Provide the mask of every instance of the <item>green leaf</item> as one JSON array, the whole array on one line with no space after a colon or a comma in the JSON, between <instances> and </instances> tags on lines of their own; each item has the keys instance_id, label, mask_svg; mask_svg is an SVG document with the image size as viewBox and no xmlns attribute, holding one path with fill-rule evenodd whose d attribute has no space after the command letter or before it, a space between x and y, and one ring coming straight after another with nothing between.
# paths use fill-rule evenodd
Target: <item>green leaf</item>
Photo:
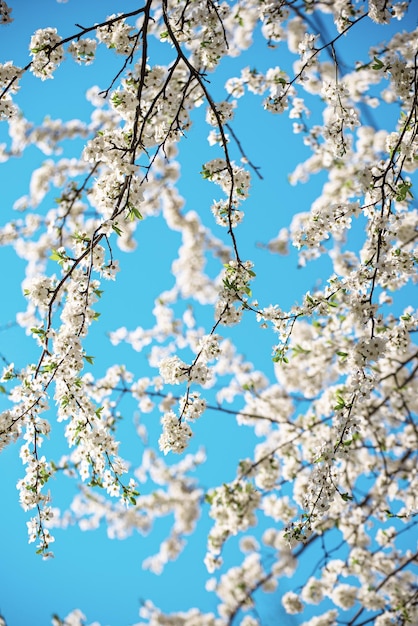
<instances>
[{"instance_id":1,"label":"green leaf","mask_svg":"<svg viewBox=\"0 0 418 626\"><path fill-rule=\"evenodd\" d=\"M129 203L127 204L128 210L128 214L127 219L130 221L134 221L135 219L142 220L143 218L142 214L140 212L133 204Z\"/></svg>"},{"instance_id":2,"label":"green leaf","mask_svg":"<svg viewBox=\"0 0 418 626\"><path fill-rule=\"evenodd\" d=\"M54 261L56 261L61 265L67 258L65 254L53 248L52 253L49 258Z\"/></svg>"},{"instance_id":3,"label":"green leaf","mask_svg":"<svg viewBox=\"0 0 418 626\"><path fill-rule=\"evenodd\" d=\"M412 187L412 183L408 181L404 182L398 186L397 191L396 200L400 202L405 201L408 195L412 198L413 198L413 194L411 193L410 188Z\"/></svg>"},{"instance_id":4,"label":"green leaf","mask_svg":"<svg viewBox=\"0 0 418 626\"><path fill-rule=\"evenodd\" d=\"M283 349L279 349L272 358L273 362L280 363L289 363L289 359L285 356L285 350Z\"/></svg>"},{"instance_id":5,"label":"green leaf","mask_svg":"<svg viewBox=\"0 0 418 626\"><path fill-rule=\"evenodd\" d=\"M95 357L91 356L84 355L84 359L90 364L93 365L94 363L94 358Z\"/></svg>"},{"instance_id":6,"label":"green leaf","mask_svg":"<svg viewBox=\"0 0 418 626\"><path fill-rule=\"evenodd\" d=\"M53 362L53 363L48 364L43 366L42 368L42 372L45 373L50 373L55 371L57 367L57 364Z\"/></svg>"},{"instance_id":7,"label":"green leaf","mask_svg":"<svg viewBox=\"0 0 418 626\"><path fill-rule=\"evenodd\" d=\"M374 55L374 59L375 63L372 65L372 69L375 70L379 70L383 68L384 67L384 63L379 59L375 56Z\"/></svg>"},{"instance_id":8,"label":"green leaf","mask_svg":"<svg viewBox=\"0 0 418 626\"><path fill-rule=\"evenodd\" d=\"M68 406L70 400L69 400L68 396L64 395L61 400L61 404L62 408L66 408L64 407Z\"/></svg>"},{"instance_id":9,"label":"green leaf","mask_svg":"<svg viewBox=\"0 0 418 626\"><path fill-rule=\"evenodd\" d=\"M336 395L337 403L334 407L334 410L340 410L346 407L345 401L344 398L340 395L338 394Z\"/></svg>"},{"instance_id":10,"label":"green leaf","mask_svg":"<svg viewBox=\"0 0 418 626\"><path fill-rule=\"evenodd\" d=\"M46 335L46 331L42 328L33 327L30 329L33 334L37 335L41 338L44 339Z\"/></svg>"},{"instance_id":11,"label":"green leaf","mask_svg":"<svg viewBox=\"0 0 418 626\"><path fill-rule=\"evenodd\" d=\"M112 95L111 100L115 107L120 106L123 102L123 97L121 97L117 92Z\"/></svg>"},{"instance_id":12,"label":"green leaf","mask_svg":"<svg viewBox=\"0 0 418 626\"><path fill-rule=\"evenodd\" d=\"M212 175L209 171L210 170L205 169L203 165L202 168L203 168L200 173L203 179L210 179Z\"/></svg>"},{"instance_id":13,"label":"green leaf","mask_svg":"<svg viewBox=\"0 0 418 626\"><path fill-rule=\"evenodd\" d=\"M11 380L15 378L16 378L16 374L12 371L7 371L2 377L3 380L6 381Z\"/></svg>"},{"instance_id":14,"label":"green leaf","mask_svg":"<svg viewBox=\"0 0 418 626\"><path fill-rule=\"evenodd\" d=\"M117 226L115 225L117 224L112 224L112 229L116 232L118 236L121 236L122 234L122 230Z\"/></svg>"},{"instance_id":15,"label":"green leaf","mask_svg":"<svg viewBox=\"0 0 418 626\"><path fill-rule=\"evenodd\" d=\"M296 345L292 347L292 351L295 356L301 354L309 354L310 352L310 350L304 349L300 344L296 344Z\"/></svg>"},{"instance_id":16,"label":"green leaf","mask_svg":"<svg viewBox=\"0 0 418 626\"><path fill-rule=\"evenodd\" d=\"M90 238L87 236L77 232L73 235L73 238L77 241L88 243L90 243Z\"/></svg>"}]
</instances>

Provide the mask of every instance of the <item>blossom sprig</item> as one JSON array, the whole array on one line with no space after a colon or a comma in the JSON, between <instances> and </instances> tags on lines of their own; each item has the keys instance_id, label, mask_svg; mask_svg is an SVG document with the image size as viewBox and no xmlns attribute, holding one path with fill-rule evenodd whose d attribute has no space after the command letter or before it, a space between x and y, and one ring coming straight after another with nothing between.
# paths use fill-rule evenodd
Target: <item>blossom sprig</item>
<instances>
[{"instance_id":1,"label":"blossom sprig","mask_svg":"<svg viewBox=\"0 0 418 626\"><path fill-rule=\"evenodd\" d=\"M43 80L53 78L53 73L62 61L64 53L60 44L62 39L58 34L56 29L48 28L37 30L32 37L30 43L30 52L33 58L31 66L31 70L35 75Z\"/></svg>"},{"instance_id":2,"label":"blossom sprig","mask_svg":"<svg viewBox=\"0 0 418 626\"><path fill-rule=\"evenodd\" d=\"M240 320L244 310L247 308L247 302L252 293L250 285L255 276L253 269L253 264L250 260L244 262L232 260L224 266L225 267L222 278L222 287L219 291L218 299L216 303L215 314L221 325L231 326L237 324Z\"/></svg>"},{"instance_id":3,"label":"blossom sprig","mask_svg":"<svg viewBox=\"0 0 418 626\"><path fill-rule=\"evenodd\" d=\"M240 223L243 217L243 213L239 208L241 202L248 196L250 181L250 175L245 169L232 163L231 165L232 171L232 176L226 161L218 158L203 165L201 173L203 178L217 183L228 196L228 200L222 200L214 203L211 208L217 223L228 228L234 228Z\"/></svg>"},{"instance_id":4,"label":"blossom sprig","mask_svg":"<svg viewBox=\"0 0 418 626\"><path fill-rule=\"evenodd\" d=\"M182 10L174 3L164 1L162 6L165 28L160 34L160 40L174 44L183 43L192 51L192 60L194 65L213 70L219 62L221 58L227 54L229 45L224 23L230 12L230 8L224 3L210 3L205 14L206 19L203 24L201 18L202 6L200 2L195 5L188 5ZM196 39L196 31L200 31L202 38Z\"/></svg>"},{"instance_id":5,"label":"blossom sprig","mask_svg":"<svg viewBox=\"0 0 418 626\"><path fill-rule=\"evenodd\" d=\"M161 421L162 421L163 431L159 439L159 448L166 454L170 451L181 454L187 447L189 440L193 434L189 424L179 420L178 416L172 411L170 411L164 415Z\"/></svg>"},{"instance_id":6,"label":"blossom sprig","mask_svg":"<svg viewBox=\"0 0 418 626\"><path fill-rule=\"evenodd\" d=\"M227 619L231 622L240 610L249 611L255 606L254 593L261 588L266 592L274 592L276 588L276 581L271 573L265 571L259 554L255 551L251 551L246 555L240 567L230 568L226 573L222 575L218 584L215 588L216 593L221 601L219 608L219 612L222 618ZM258 626L259 622L248 616L241 622L247 626ZM241 540L241 545L248 543L251 547L251 538Z\"/></svg>"},{"instance_id":7,"label":"blossom sprig","mask_svg":"<svg viewBox=\"0 0 418 626\"><path fill-rule=\"evenodd\" d=\"M19 480L16 486L19 491L19 497L21 505L25 511L35 509L36 514L27 524L29 539L29 543L38 540L36 552L46 558L54 556L50 549L50 545L55 540L47 526L54 514L50 505L51 500L49 491L45 493L44 488L54 473L52 466L48 463L45 456L40 456L39 452L44 436L48 436L50 431L49 421L39 418L41 407L44 411L47 407L38 402L36 408L25 417L25 432L24 437L25 443L21 446L20 457L25 467L25 476Z\"/></svg>"},{"instance_id":8,"label":"blossom sprig","mask_svg":"<svg viewBox=\"0 0 418 626\"><path fill-rule=\"evenodd\" d=\"M57 285L47 281L39 282L27 289L27 294L37 305L48 312L48 329L35 329L43 349L38 365L32 374L32 386L27 381L24 394L25 402L16 407L15 414L19 413L14 421L27 421L26 415L46 409L43 400L44 395L53 380L56 386L56 399L59 405L59 420L70 420L65 431L69 444L78 446L71 457L83 480L90 478L91 484L106 488L110 495L122 497L123 501L134 502L137 494L134 484L123 485L118 476L127 471L125 465L117 455L117 445L112 435L101 422L100 413L83 395L83 387L79 375L84 366L84 359L92 363L92 357L86 356L82 348L80 337L84 336L95 315L88 312L89 305L96 300L98 282L90 280L91 267L102 268L105 251L99 246L91 248L91 241L80 237L75 243L79 256L77 261L68 257L64 251L56 252L55 256L63 268L64 277L71 277L67 289L67 296L61 312L62 325L59 333L52 330L52 307L64 280ZM44 457L39 459L37 451L41 442L39 424L35 424L34 462L29 463L26 478L19 483L22 496L22 504L26 507L37 507L38 512L37 523L33 522L29 529L32 542L35 525L41 539L40 550L45 554L53 539L43 525L43 520L49 519L49 496L42 495L40 489L49 479L51 473L46 465L41 467L41 463L45 463ZM30 459L28 446L21 448L25 459ZM83 265L87 267L87 272L74 267ZM96 252L87 257L88 252ZM52 343L53 353L49 352ZM15 392L16 400L20 397Z\"/></svg>"},{"instance_id":9,"label":"blossom sprig","mask_svg":"<svg viewBox=\"0 0 418 626\"><path fill-rule=\"evenodd\" d=\"M212 490L206 494L206 501L210 506L209 515L216 521L208 537L208 551L205 558L205 562L209 572L220 566L222 562L219 558L223 545L229 536L234 535L256 524L255 512L260 501L261 495L254 487L250 481L241 479Z\"/></svg>"},{"instance_id":10,"label":"blossom sprig","mask_svg":"<svg viewBox=\"0 0 418 626\"><path fill-rule=\"evenodd\" d=\"M15 116L17 112L17 108L12 99L11 95L17 92L19 88L18 80L22 72L21 68L15 65L11 62L0 64L0 93L2 96L0 99L0 120L5 119L10 119ZM0 24L1 22L1 12L0 14Z\"/></svg>"},{"instance_id":11,"label":"blossom sprig","mask_svg":"<svg viewBox=\"0 0 418 626\"><path fill-rule=\"evenodd\" d=\"M96 40L87 38L76 41L72 41L68 47L68 51L72 54L77 63L87 65L91 64L94 60L96 49L97 44Z\"/></svg>"},{"instance_id":12,"label":"blossom sprig","mask_svg":"<svg viewBox=\"0 0 418 626\"><path fill-rule=\"evenodd\" d=\"M193 382L204 386L211 378L211 369L206 363L218 357L220 352L218 341L219 337L214 333L219 322L217 322L209 335L202 337L199 342L197 355L189 367L176 356L163 359L159 366L161 376L167 384L179 384L187 381L187 389L185 395L179 398L179 417L171 409L163 415L162 420L163 432L159 440L160 449L166 454L170 451L181 453L185 450L192 435L192 430L188 422L193 421L201 416L205 410L207 405L205 399L201 398L199 393L190 391L190 387Z\"/></svg>"}]
</instances>

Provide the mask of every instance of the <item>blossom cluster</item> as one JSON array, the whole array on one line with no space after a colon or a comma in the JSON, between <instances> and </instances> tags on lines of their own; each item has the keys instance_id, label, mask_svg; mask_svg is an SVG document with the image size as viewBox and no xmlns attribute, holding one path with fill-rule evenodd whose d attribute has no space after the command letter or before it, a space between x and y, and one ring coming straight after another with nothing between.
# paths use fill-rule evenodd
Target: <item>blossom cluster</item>
<instances>
[{"instance_id":1,"label":"blossom cluster","mask_svg":"<svg viewBox=\"0 0 418 626\"><path fill-rule=\"evenodd\" d=\"M53 78L53 73L63 60L64 53L61 44L61 37L57 34L57 29L49 28L37 30L32 37L30 43L29 47L32 57L31 70L34 75L44 80Z\"/></svg>"},{"instance_id":2,"label":"blossom cluster","mask_svg":"<svg viewBox=\"0 0 418 626\"><path fill-rule=\"evenodd\" d=\"M23 470L17 485L21 506L33 516L27 523L29 540L44 557L51 557L52 528L78 524L83 531L105 526L111 539L149 533L161 516L171 520L156 552L143 560L143 568L157 574L179 557L202 515L213 519L206 546L207 589L219 599L215 615L191 608L168 616L146 600L140 611L141 625L218 626L238 620L241 626L263 625L260 595L277 589L286 614L308 616L305 626L334 626L349 611L352 626L371 621L378 626L417 621L415 553L402 537L416 529L418 482L416 467L418 397L416 392L418 311L405 303L416 283L418 210L415 197L418 139L418 29L398 30L367 51L348 45L371 19L376 33L390 20L402 20L410 3L370 0L368 8L345 0L330 3L221 2L149 2L127 14L114 14L63 39L53 27L35 30L29 44L31 60L23 69L10 61L0 64L0 119L10 131L0 149L0 162L41 153L42 163L34 168L26 193L15 200L13 219L0 227L0 245L10 246L27 268L21 285L27 306L15 318L37 355L33 363L5 356L0 389L11 404L0 416L0 449L19 441ZM53 78L66 54L80 66L100 61L101 55L116 53L119 66L104 92L93 86L86 95L93 109L90 120L45 119L38 125L17 109L25 71L42 80ZM303 150L303 161L288 173L287 145L279 142L264 147L278 154L270 208L248 213L257 263L248 260L243 207L251 206L252 174L262 176L252 160L251 136L239 116L244 102L260 107L261 115L290 130ZM191 160L203 179L217 184L223 196L205 204L203 191L191 210L183 195L181 152L198 119L210 129L200 158ZM112 299L112 331L100 324L101 301L106 302L106 280L117 281L121 264L116 251L136 254L134 278L129 281L128 305L139 319L131 330L115 319L121 302ZM89 349L95 326L102 340L133 347L139 374L118 363L100 368L111 353L103 348L99 364ZM295 185L317 178L319 192L298 196L300 205L276 213L279 174ZM284 273L293 262L300 268L326 268L289 301ZM68 511L53 507L53 477L60 475L82 484ZM277 53L268 68L254 54L254 66L243 67L239 54L264 40ZM140 452L131 464L120 455L123 427L135 429ZM197 471L207 456L195 447L206 432L216 436L215 460L208 438L208 471L202 486ZM141 257L143 239L156 222L161 230L152 238L153 259ZM225 55L234 66L223 87L216 82L215 73ZM68 449L53 461L44 438L61 439ZM84 624L84 614L76 610L54 624ZM0 25L11 21L9 5L0 0ZM164 288L155 285L159 260L164 269ZM273 220L277 229L266 244L261 242ZM78 156L60 157L70 143ZM236 472L223 467L223 449ZM281 577L292 577L292 586L280 587ZM262 256L270 253L266 274Z\"/></svg>"},{"instance_id":3,"label":"blossom cluster","mask_svg":"<svg viewBox=\"0 0 418 626\"><path fill-rule=\"evenodd\" d=\"M12 8L8 6L5 0L1 0L0 5L0 24L9 24L14 20L11 16Z\"/></svg>"}]
</instances>

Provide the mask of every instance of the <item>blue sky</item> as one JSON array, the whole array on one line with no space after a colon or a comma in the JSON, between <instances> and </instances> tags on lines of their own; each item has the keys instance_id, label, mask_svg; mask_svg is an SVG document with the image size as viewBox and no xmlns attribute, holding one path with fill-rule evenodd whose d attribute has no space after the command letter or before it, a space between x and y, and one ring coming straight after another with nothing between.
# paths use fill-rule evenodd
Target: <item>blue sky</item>
<instances>
[{"instance_id":1,"label":"blue sky","mask_svg":"<svg viewBox=\"0 0 418 626\"><path fill-rule=\"evenodd\" d=\"M0 526L0 610L10 626L45 626L54 612L63 617L76 606L85 612L89 623L95 620L110 626L123 626L137 622L140 599L150 599L165 611L186 610L195 605L204 611L216 610L216 597L204 592L205 570L203 564L205 541L210 524L206 518L202 519L197 533L189 539L187 547L179 562L170 563L160 578L141 569L142 560L156 551L159 538L171 524L170 520L162 520L148 538L136 535L123 541L108 541L105 528L85 534L76 528L56 532L55 559L43 562L27 542L26 520L30 517L21 510L15 485L23 470L16 445L1 454L0 469L3 475ZM262 181L253 176L251 194L245 206L246 217L236 233L242 258L250 258L255 262L258 280L256 297L267 304L277 302L286 309L330 272L330 261L324 258L303 269L297 269L296 253L286 257L272 256L258 244L265 243L290 222L291 215L300 210L306 210L320 190L321 176L306 186L289 187L286 176L308 153L300 137L293 136L286 116L268 116L261 108L259 99L252 95L238 112L234 125L252 162L261 167ZM126 346L111 347L105 332L124 326L132 330L138 325L151 326L153 301L160 291L172 287L170 265L179 242L179 234L168 231L159 217L143 221L137 231L138 250L132 254L116 253L122 269L115 283L104 285L106 292L100 304L101 319L88 341L89 352L95 355L97 376L103 374L111 364L124 362L138 377L146 374L146 359ZM11 1L15 23L0 30L0 61L13 60L17 65L29 62L27 48L31 34L39 27L54 26L63 37L75 31L74 22L88 25L100 21L113 12L126 12L139 7L136 1L74 0L64 3L47 0L34 4L31 0ZM93 66L81 69L69 58L57 72L54 80L42 83L28 74L22 81L22 89L17 100L28 119L39 122L47 115L65 120L90 115L91 109L84 96L85 90L94 83L104 88L120 65L120 58L100 52ZM235 426L232 417L209 411L195 429L193 450L204 444L209 459L201 475L204 486L234 477L237 455L250 456L254 442L248 432ZM24 274L24 263L3 247L0 251L3 268L3 297L0 320L0 355L20 366L37 357L34 342L17 327L5 328L25 306L20 284ZM185 210L198 210L204 223L211 226L213 219L209 209L212 199L221 195L216 187L200 177L201 164L217 156L206 140L207 127L202 126L204 109L197 112L193 131L181 144L182 180L179 188L186 198ZM1 196L0 201L1 226L15 215L11 208L16 199L27 192L31 170L42 162L45 156L32 148L23 157L0 165ZM260 37L254 48L239 59L224 61L219 76L210 77L215 99L221 99L223 81L228 75L247 65L263 70L270 65L284 65L284 47L269 52ZM253 341L254 320L246 319L243 327L232 331L244 355L273 378L271 352L274 336L267 330ZM139 461L141 445L132 436L133 406L127 401L123 407L125 422L121 426L122 454ZM261 604L266 626L276 623L280 613L279 595L274 594ZM151 442L155 448L159 433L158 411L143 419L149 427ZM69 502L73 489L63 481L55 502ZM77 154L81 144L66 142L64 153ZM199 323L209 323L212 314L199 309ZM236 557L236 542L226 549L226 558L232 560ZM284 626L300 623L289 616L280 618ZM5 140L6 127L0 128L0 142ZM231 455L231 440L237 443L237 452ZM40 210L47 210L53 191ZM371 25L362 27L366 40ZM287 590L283 582L279 594ZM53 450L51 443L44 448Z\"/></svg>"}]
</instances>

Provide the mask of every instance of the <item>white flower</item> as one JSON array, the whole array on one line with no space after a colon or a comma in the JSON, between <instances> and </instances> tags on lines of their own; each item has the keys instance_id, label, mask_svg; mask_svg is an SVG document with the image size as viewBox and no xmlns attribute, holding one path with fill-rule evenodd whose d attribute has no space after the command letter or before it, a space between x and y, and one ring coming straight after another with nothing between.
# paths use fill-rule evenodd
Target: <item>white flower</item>
<instances>
[{"instance_id":1,"label":"white flower","mask_svg":"<svg viewBox=\"0 0 418 626\"><path fill-rule=\"evenodd\" d=\"M301 613L303 610L304 606L300 598L295 592L289 591L284 594L281 601L286 613L290 614L294 614Z\"/></svg>"},{"instance_id":2,"label":"white flower","mask_svg":"<svg viewBox=\"0 0 418 626\"><path fill-rule=\"evenodd\" d=\"M64 57L62 47L60 44L62 38L57 34L57 30L52 28L38 29L32 37L30 43L30 52L33 58L30 68L34 75L44 80L49 78L53 78L53 73Z\"/></svg>"},{"instance_id":3,"label":"white flower","mask_svg":"<svg viewBox=\"0 0 418 626\"><path fill-rule=\"evenodd\" d=\"M200 398L200 394L196 392L190 392L182 397L179 403L180 409L180 413L184 419L194 420L200 417L204 411L206 407L206 402L204 399Z\"/></svg>"},{"instance_id":4,"label":"white flower","mask_svg":"<svg viewBox=\"0 0 418 626\"><path fill-rule=\"evenodd\" d=\"M179 419L172 410L163 415L161 422L163 426L163 432L159 439L159 449L165 454L171 451L179 454L183 452L186 448L192 435L192 432L189 425L179 421Z\"/></svg>"},{"instance_id":5,"label":"white flower","mask_svg":"<svg viewBox=\"0 0 418 626\"><path fill-rule=\"evenodd\" d=\"M358 590L356 587L346 584L340 584L335 587L332 592L331 596L334 603L338 606L345 610L349 609L356 603Z\"/></svg>"},{"instance_id":6,"label":"white flower","mask_svg":"<svg viewBox=\"0 0 418 626\"><path fill-rule=\"evenodd\" d=\"M171 356L163 359L160 363L159 368L160 374L164 382L168 384L178 384L187 380L190 368L182 361L176 356Z\"/></svg>"}]
</instances>

